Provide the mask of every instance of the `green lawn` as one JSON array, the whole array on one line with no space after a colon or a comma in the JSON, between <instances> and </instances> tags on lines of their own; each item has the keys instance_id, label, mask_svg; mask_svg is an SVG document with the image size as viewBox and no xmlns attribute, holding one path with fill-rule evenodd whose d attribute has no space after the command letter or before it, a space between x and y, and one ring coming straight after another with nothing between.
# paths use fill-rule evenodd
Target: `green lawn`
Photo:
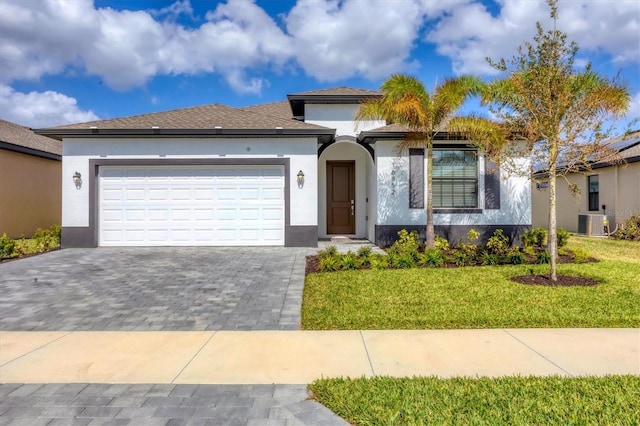
<instances>
[{"instance_id":1,"label":"green lawn","mask_svg":"<svg viewBox=\"0 0 640 426\"><path fill-rule=\"evenodd\" d=\"M594 256L603 260L598 263L559 265L559 273L587 276L597 279L601 284L591 287L561 287L527 286L510 281L508 277L531 273L545 273L549 266L496 266L453 268L419 268L400 270L366 270L311 274L306 277L302 311L302 328L310 330L343 329L422 329L572 327L640 327L640 245L632 242L571 237L569 247L584 247Z\"/></svg>"},{"instance_id":2,"label":"green lawn","mask_svg":"<svg viewBox=\"0 0 640 426\"><path fill-rule=\"evenodd\" d=\"M417 425L426 424L449 425L548 425L595 425L599 424L640 425L640 376L610 376L605 377L560 378L556 377L509 377L493 379L487 378L474 379L468 378L441 379L429 377L405 378L376 377L369 379L324 379L315 381L309 387L318 401L352 424L357 425Z\"/></svg>"}]
</instances>

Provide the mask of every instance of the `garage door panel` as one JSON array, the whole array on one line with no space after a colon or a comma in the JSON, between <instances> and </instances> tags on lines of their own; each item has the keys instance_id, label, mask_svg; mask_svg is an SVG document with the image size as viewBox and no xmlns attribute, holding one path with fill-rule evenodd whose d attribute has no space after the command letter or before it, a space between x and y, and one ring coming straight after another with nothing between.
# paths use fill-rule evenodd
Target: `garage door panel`
<instances>
[{"instance_id":1,"label":"garage door panel","mask_svg":"<svg viewBox=\"0 0 640 426\"><path fill-rule=\"evenodd\" d=\"M168 189L164 189L150 188L148 191L148 199L151 201L163 201L167 199L169 194L169 190Z\"/></svg>"},{"instance_id":2,"label":"garage door panel","mask_svg":"<svg viewBox=\"0 0 640 426\"><path fill-rule=\"evenodd\" d=\"M100 245L284 245L284 171L282 166L233 166L175 166L171 167L101 167L99 180L100 202Z\"/></svg>"},{"instance_id":3,"label":"garage door panel","mask_svg":"<svg viewBox=\"0 0 640 426\"><path fill-rule=\"evenodd\" d=\"M280 200L282 197L282 190L278 188L264 188L262 192L262 199L267 201L274 200L272 201Z\"/></svg>"}]
</instances>

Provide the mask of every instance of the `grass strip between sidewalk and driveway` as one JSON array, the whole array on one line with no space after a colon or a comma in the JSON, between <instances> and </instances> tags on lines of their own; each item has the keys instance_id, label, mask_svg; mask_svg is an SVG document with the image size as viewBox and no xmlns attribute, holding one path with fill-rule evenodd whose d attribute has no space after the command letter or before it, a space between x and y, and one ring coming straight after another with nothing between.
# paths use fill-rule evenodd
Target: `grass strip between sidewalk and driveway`
<instances>
[{"instance_id":1,"label":"grass strip between sidewalk and driveway","mask_svg":"<svg viewBox=\"0 0 640 426\"><path fill-rule=\"evenodd\" d=\"M555 424L569 425L602 424L635 425L640 424L640 376L607 376L574 378L546 377L463 378L440 379L433 377L398 378L381 377L353 379L318 379L309 386L314 398L350 423L356 425L484 424L504 425Z\"/></svg>"},{"instance_id":2,"label":"grass strip between sidewalk and driveway","mask_svg":"<svg viewBox=\"0 0 640 426\"><path fill-rule=\"evenodd\" d=\"M450 268L419 268L395 270L361 270L311 274L306 277L302 310L302 328L309 330L354 329L458 329L481 328L586 328L640 327L640 247L637 243L622 241L583 239L574 236L575 246L585 248L601 262L593 263L559 265L558 273L595 278L600 284L588 287L534 286L512 282L509 278L518 275L547 273L548 265L491 266Z\"/></svg>"}]
</instances>

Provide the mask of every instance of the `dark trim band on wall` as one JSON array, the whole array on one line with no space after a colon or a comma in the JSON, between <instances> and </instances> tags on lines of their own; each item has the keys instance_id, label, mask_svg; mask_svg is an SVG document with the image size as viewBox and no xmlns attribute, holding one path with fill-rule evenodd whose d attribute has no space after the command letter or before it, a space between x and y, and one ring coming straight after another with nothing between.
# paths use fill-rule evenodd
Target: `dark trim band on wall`
<instances>
[{"instance_id":1,"label":"dark trim band on wall","mask_svg":"<svg viewBox=\"0 0 640 426\"><path fill-rule=\"evenodd\" d=\"M469 231L473 229L480 233L478 244L485 244L497 229L502 229L512 244L518 245L521 244L520 235L526 230L531 229L531 225L435 225L435 234L448 240L450 244L455 244L466 239ZM410 231L417 231L421 240L425 241L426 229L426 225L375 225L375 244L381 247L389 246L395 242L398 237L398 232L403 229Z\"/></svg>"},{"instance_id":2,"label":"dark trim band on wall","mask_svg":"<svg viewBox=\"0 0 640 426\"><path fill-rule=\"evenodd\" d=\"M231 158L227 159L93 159L89 160L89 228L68 228L68 240L70 244L65 247L97 247L99 243L98 215L99 209L99 168L109 166L154 166L158 167L167 166L213 166L217 165L234 166L264 166L275 165L284 167L285 211L285 221L284 225L285 233L284 238L286 247L288 241L293 244L300 240L309 241L308 230L299 232L296 227L290 227L290 158L264 158L246 159ZM317 228L316 226L315 241L313 246L317 246ZM63 240L65 240L64 235L65 231L63 228ZM289 231L293 235L288 235Z\"/></svg>"}]
</instances>

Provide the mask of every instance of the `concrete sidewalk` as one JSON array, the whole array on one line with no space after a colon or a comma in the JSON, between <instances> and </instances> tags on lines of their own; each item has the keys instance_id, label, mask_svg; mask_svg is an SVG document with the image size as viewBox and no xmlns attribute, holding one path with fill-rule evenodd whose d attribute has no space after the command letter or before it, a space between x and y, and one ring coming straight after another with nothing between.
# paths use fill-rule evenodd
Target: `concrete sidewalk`
<instances>
[{"instance_id":1,"label":"concrete sidewalk","mask_svg":"<svg viewBox=\"0 0 640 426\"><path fill-rule=\"evenodd\" d=\"M480 330L436 330L300 331L86 332L0 332L0 383L115 383L202 384L304 384L321 377L386 375L391 376L434 375L442 377L461 376L546 375L578 376L583 375L630 374L640 375L640 329L484 329Z\"/></svg>"}]
</instances>

